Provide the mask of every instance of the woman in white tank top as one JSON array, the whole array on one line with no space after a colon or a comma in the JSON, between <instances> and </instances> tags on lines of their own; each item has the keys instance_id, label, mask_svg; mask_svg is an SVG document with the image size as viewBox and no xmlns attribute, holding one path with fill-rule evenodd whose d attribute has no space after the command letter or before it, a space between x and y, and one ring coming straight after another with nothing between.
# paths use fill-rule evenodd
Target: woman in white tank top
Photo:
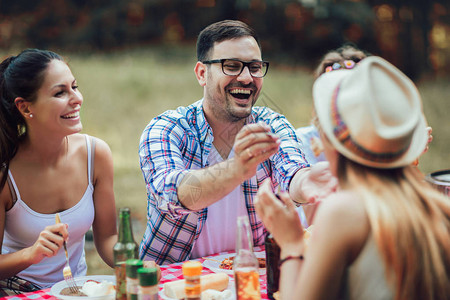
<instances>
[{"instance_id":1,"label":"woman in white tank top","mask_svg":"<svg viewBox=\"0 0 450 300\"><path fill-rule=\"evenodd\" d=\"M62 280L65 257L62 247L63 241L67 241L72 272L76 276L86 275L86 265L84 251L84 234L92 225L96 247L100 256L109 266L113 267L113 246L117 240L116 215L113 187L113 168L111 151L104 141L81 134L80 110L83 99L71 70L58 54L48 51L28 49L3 61L0 66L0 244L0 296L49 287ZM55 224L55 213L60 213L62 223Z\"/></svg>"}]
</instances>

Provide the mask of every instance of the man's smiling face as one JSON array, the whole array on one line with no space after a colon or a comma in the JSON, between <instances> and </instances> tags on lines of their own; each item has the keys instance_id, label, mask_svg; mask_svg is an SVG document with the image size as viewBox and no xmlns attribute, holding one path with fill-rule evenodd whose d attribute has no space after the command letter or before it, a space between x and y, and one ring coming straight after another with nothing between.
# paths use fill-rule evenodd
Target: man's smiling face
<instances>
[{"instance_id":1,"label":"man's smiling face","mask_svg":"<svg viewBox=\"0 0 450 300\"><path fill-rule=\"evenodd\" d=\"M211 112L215 118L225 121L229 121L234 122L245 118L250 115L252 106L254 105L259 95L263 82L263 78L256 78L251 76L249 69L245 67L240 75L234 76L225 75L222 71L222 65L218 63L207 65L205 92L204 99L205 111L207 114ZM245 62L254 61L261 61L261 51L255 39L250 36L238 38L223 41L215 44L209 60L222 59L237 59Z\"/></svg>"}]
</instances>

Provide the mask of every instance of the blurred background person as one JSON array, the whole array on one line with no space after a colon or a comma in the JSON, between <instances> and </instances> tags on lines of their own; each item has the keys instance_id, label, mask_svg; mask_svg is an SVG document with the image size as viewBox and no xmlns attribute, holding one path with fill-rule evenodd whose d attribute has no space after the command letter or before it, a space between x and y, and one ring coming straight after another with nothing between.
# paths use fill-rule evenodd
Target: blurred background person
<instances>
[{"instance_id":1,"label":"blurred background person","mask_svg":"<svg viewBox=\"0 0 450 300\"><path fill-rule=\"evenodd\" d=\"M330 51L325 54L314 71L314 78L316 79L324 73L342 69L352 69L363 59L370 55L367 51L359 49L355 44L348 43L336 49ZM325 156L321 144L320 145L319 133L317 129L313 124L315 120L313 120L310 125L296 129L296 134L298 135L301 145L302 151L305 155L306 160L312 165L320 161L325 161Z\"/></svg>"},{"instance_id":2,"label":"blurred background person","mask_svg":"<svg viewBox=\"0 0 450 300\"><path fill-rule=\"evenodd\" d=\"M352 69L363 59L370 55L368 52L360 49L355 45L351 43L347 43L338 48L331 50L324 55L315 69L313 74L316 80L322 74L336 70L345 69ZM327 161L323 152L323 147L320 141L319 133L314 124L315 113L313 111L313 118L310 125L302 127L296 129L296 133L299 138L301 150L304 154L307 161L310 165L315 165L320 162L324 162ZM306 228L312 224L315 213L319 202L313 205L300 206L297 208L302 224ZM326 163L322 163L314 167L320 169L327 168L328 164Z\"/></svg>"}]
</instances>

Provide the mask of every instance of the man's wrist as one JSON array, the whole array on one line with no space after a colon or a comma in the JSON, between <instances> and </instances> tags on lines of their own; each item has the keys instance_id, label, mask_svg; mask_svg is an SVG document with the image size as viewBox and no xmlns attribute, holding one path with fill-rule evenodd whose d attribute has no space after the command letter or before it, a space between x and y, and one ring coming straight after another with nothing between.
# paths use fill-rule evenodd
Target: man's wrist
<instances>
[{"instance_id":1,"label":"man's wrist","mask_svg":"<svg viewBox=\"0 0 450 300\"><path fill-rule=\"evenodd\" d=\"M232 178L236 178L239 179L239 184L241 184L246 180L249 178L245 178L245 171L243 166L239 164L238 160L237 159L233 157L234 158L231 158L226 161L231 169Z\"/></svg>"}]
</instances>

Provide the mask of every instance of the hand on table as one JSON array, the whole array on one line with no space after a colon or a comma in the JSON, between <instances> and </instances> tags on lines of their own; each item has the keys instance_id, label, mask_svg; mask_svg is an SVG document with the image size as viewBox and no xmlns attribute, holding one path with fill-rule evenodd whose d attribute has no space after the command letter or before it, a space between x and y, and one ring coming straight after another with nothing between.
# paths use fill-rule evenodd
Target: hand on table
<instances>
[{"instance_id":1,"label":"hand on table","mask_svg":"<svg viewBox=\"0 0 450 300\"><path fill-rule=\"evenodd\" d=\"M255 203L255 208L258 215L260 217L268 231L272 234L282 250L290 253L296 253L301 254L303 247L303 229L294 203L286 192L280 194L279 198L273 193L271 183L269 179L266 179L260 187L258 191Z\"/></svg>"},{"instance_id":2,"label":"hand on table","mask_svg":"<svg viewBox=\"0 0 450 300\"><path fill-rule=\"evenodd\" d=\"M262 162L268 159L269 157L277 152L281 141L276 135L271 132L270 126L262 122L246 125L237 133L234 144L235 158L234 160L237 165L237 169L241 177L245 180L253 176L256 172L257 166Z\"/></svg>"}]
</instances>

